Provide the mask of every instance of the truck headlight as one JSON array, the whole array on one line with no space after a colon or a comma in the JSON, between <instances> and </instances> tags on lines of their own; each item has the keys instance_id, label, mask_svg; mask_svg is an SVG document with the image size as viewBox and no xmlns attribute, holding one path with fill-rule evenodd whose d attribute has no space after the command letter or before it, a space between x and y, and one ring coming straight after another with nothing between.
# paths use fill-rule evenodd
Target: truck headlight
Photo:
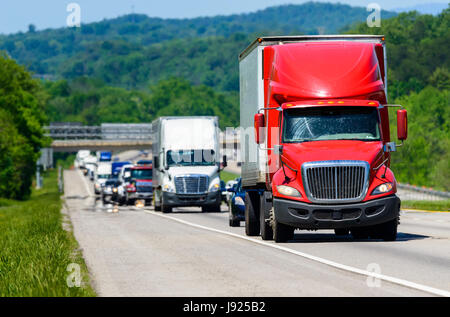
<instances>
[{"instance_id":1,"label":"truck headlight","mask_svg":"<svg viewBox=\"0 0 450 317\"><path fill-rule=\"evenodd\" d=\"M215 184L211 187L210 191L213 192L218 192L216 191L220 190L220 184Z\"/></svg>"},{"instance_id":2,"label":"truck headlight","mask_svg":"<svg viewBox=\"0 0 450 317\"><path fill-rule=\"evenodd\" d=\"M234 204L235 202L235 205L245 206L245 202L244 201L241 197L235 197Z\"/></svg>"},{"instance_id":3,"label":"truck headlight","mask_svg":"<svg viewBox=\"0 0 450 317\"><path fill-rule=\"evenodd\" d=\"M380 185L373 190L372 195L377 195L387 193L393 190L393 184L391 183L385 183Z\"/></svg>"},{"instance_id":4,"label":"truck headlight","mask_svg":"<svg viewBox=\"0 0 450 317\"><path fill-rule=\"evenodd\" d=\"M277 185L277 189L280 194L287 196L298 197L302 197L299 191L296 189L292 187L283 185L279 185L278 187Z\"/></svg>"},{"instance_id":5,"label":"truck headlight","mask_svg":"<svg viewBox=\"0 0 450 317\"><path fill-rule=\"evenodd\" d=\"M175 189L173 188L174 187L168 184L165 184L162 188L162 189L164 192L168 192L172 193L175 192Z\"/></svg>"}]
</instances>

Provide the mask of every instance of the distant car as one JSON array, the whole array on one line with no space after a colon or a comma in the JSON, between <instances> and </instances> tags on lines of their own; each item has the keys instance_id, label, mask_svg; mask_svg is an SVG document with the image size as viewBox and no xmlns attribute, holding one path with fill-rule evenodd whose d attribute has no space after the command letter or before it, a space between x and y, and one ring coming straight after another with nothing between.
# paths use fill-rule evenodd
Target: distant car
<instances>
[{"instance_id":1,"label":"distant car","mask_svg":"<svg viewBox=\"0 0 450 317\"><path fill-rule=\"evenodd\" d=\"M229 225L232 227L240 227L240 221L245 221L245 191L242 190L241 178L238 178L227 190L231 195L228 201L229 219Z\"/></svg>"},{"instance_id":2,"label":"distant car","mask_svg":"<svg viewBox=\"0 0 450 317\"><path fill-rule=\"evenodd\" d=\"M114 201L116 196L117 196L117 187L119 183L120 183L118 179L110 179L106 181L102 187L101 192L102 201L105 203Z\"/></svg>"},{"instance_id":3,"label":"distant car","mask_svg":"<svg viewBox=\"0 0 450 317\"><path fill-rule=\"evenodd\" d=\"M239 227L241 221L245 221L245 196L247 191L242 189L242 179L238 178L232 188L227 189L231 193L231 197L228 204L229 216L229 225L232 227ZM263 190L249 190L252 191L258 191L260 195L265 191Z\"/></svg>"},{"instance_id":4,"label":"distant car","mask_svg":"<svg viewBox=\"0 0 450 317\"><path fill-rule=\"evenodd\" d=\"M101 194L101 191L103 186L106 182L107 180L111 178L112 171L111 168L111 164L109 163L99 163L98 168L97 166L96 172L94 178L94 191L96 195L97 195Z\"/></svg>"},{"instance_id":5,"label":"distant car","mask_svg":"<svg viewBox=\"0 0 450 317\"><path fill-rule=\"evenodd\" d=\"M118 178L118 176L123 166L129 165L132 163L127 161L123 162L115 161L117 162L113 162L111 166L112 166L112 175L114 178Z\"/></svg>"},{"instance_id":6,"label":"distant car","mask_svg":"<svg viewBox=\"0 0 450 317\"><path fill-rule=\"evenodd\" d=\"M75 167L79 168L84 169L84 159L90 156L90 151L88 150L79 150L76 156L75 163L74 162Z\"/></svg>"},{"instance_id":7,"label":"distant car","mask_svg":"<svg viewBox=\"0 0 450 317\"><path fill-rule=\"evenodd\" d=\"M239 179L234 179L236 180L231 180L226 183L225 188L225 201L228 203L230 201L232 194L233 193L227 190L234 188L232 187L237 184L237 180Z\"/></svg>"},{"instance_id":8,"label":"distant car","mask_svg":"<svg viewBox=\"0 0 450 317\"><path fill-rule=\"evenodd\" d=\"M120 182L120 184L118 187L118 194L116 200L120 205L122 205L126 203L126 187L130 184L131 178L131 170L134 166L133 164L129 164L122 167L119 173L118 178Z\"/></svg>"},{"instance_id":9,"label":"distant car","mask_svg":"<svg viewBox=\"0 0 450 317\"><path fill-rule=\"evenodd\" d=\"M131 174L130 177L129 185L126 186L126 198L125 200L127 205L132 205L138 200L143 200L146 204L152 202L153 196L152 180L153 172L151 164L150 166L135 166L130 169Z\"/></svg>"}]
</instances>

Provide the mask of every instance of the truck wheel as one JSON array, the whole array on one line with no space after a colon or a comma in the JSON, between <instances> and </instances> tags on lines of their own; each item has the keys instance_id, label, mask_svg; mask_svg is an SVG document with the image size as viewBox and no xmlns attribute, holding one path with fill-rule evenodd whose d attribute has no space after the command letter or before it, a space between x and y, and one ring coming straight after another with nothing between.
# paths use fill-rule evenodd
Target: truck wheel
<instances>
[{"instance_id":1,"label":"truck wheel","mask_svg":"<svg viewBox=\"0 0 450 317\"><path fill-rule=\"evenodd\" d=\"M259 211L259 203L260 205L259 194L256 192L245 192L245 231L247 236L256 236L260 234L260 222L258 213Z\"/></svg>"},{"instance_id":2,"label":"truck wheel","mask_svg":"<svg viewBox=\"0 0 450 317\"><path fill-rule=\"evenodd\" d=\"M167 207L169 206L162 205L161 208L162 212L165 213L171 213L172 211L172 207Z\"/></svg>"},{"instance_id":3,"label":"truck wheel","mask_svg":"<svg viewBox=\"0 0 450 317\"><path fill-rule=\"evenodd\" d=\"M240 221L238 220L233 219L229 219L229 226L232 227L240 227Z\"/></svg>"},{"instance_id":4,"label":"truck wheel","mask_svg":"<svg viewBox=\"0 0 450 317\"><path fill-rule=\"evenodd\" d=\"M339 236L344 236L349 235L350 231L349 229L344 228L334 229L336 235Z\"/></svg>"},{"instance_id":5,"label":"truck wheel","mask_svg":"<svg viewBox=\"0 0 450 317\"><path fill-rule=\"evenodd\" d=\"M212 212L219 213L221 212L221 203L219 203L217 204L212 206L212 209L211 207Z\"/></svg>"},{"instance_id":6,"label":"truck wheel","mask_svg":"<svg viewBox=\"0 0 450 317\"><path fill-rule=\"evenodd\" d=\"M170 207L164 204L164 201L161 201L161 209L163 213L171 213L172 211L172 207Z\"/></svg>"},{"instance_id":7,"label":"truck wheel","mask_svg":"<svg viewBox=\"0 0 450 317\"><path fill-rule=\"evenodd\" d=\"M380 225L379 230L381 239L385 241L396 241L397 237L398 220L397 218L395 219L390 221L386 223Z\"/></svg>"},{"instance_id":8,"label":"truck wheel","mask_svg":"<svg viewBox=\"0 0 450 317\"><path fill-rule=\"evenodd\" d=\"M161 211L161 204L158 205L156 201L156 192L153 193L153 198L154 210L157 211Z\"/></svg>"},{"instance_id":9,"label":"truck wheel","mask_svg":"<svg viewBox=\"0 0 450 317\"><path fill-rule=\"evenodd\" d=\"M274 220L272 224L273 234L273 238L276 243L281 243L289 241L287 240L292 240L294 236L294 228L284 224L280 223L275 219Z\"/></svg>"},{"instance_id":10,"label":"truck wheel","mask_svg":"<svg viewBox=\"0 0 450 317\"><path fill-rule=\"evenodd\" d=\"M354 228L350 230L350 231L354 239L368 239L369 237L369 232L368 228Z\"/></svg>"},{"instance_id":11,"label":"truck wheel","mask_svg":"<svg viewBox=\"0 0 450 317\"><path fill-rule=\"evenodd\" d=\"M266 215L266 210L269 211L269 215L272 208L272 203L269 201L267 201L266 192L261 196L260 203L260 234L262 239L265 240L272 240L273 238L273 231L272 227L270 223L270 217L266 220L265 213Z\"/></svg>"}]
</instances>

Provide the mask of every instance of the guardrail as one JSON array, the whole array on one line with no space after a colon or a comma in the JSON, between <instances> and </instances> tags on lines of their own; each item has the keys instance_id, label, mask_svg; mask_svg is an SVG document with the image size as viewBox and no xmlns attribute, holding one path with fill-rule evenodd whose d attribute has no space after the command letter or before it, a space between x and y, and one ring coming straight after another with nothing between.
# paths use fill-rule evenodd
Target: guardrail
<instances>
[{"instance_id":1,"label":"guardrail","mask_svg":"<svg viewBox=\"0 0 450 317\"><path fill-rule=\"evenodd\" d=\"M412 200L441 200L450 199L450 192L438 191L433 189L415 186L407 184L396 184L399 190L399 194L404 197L401 199Z\"/></svg>"}]
</instances>

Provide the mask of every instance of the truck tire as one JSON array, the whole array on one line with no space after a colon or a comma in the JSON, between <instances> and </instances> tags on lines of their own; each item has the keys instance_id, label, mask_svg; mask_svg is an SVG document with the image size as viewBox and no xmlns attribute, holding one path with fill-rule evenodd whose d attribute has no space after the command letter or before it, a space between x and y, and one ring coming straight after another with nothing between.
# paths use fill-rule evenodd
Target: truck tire
<instances>
[{"instance_id":1,"label":"truck tire","mask_svg":"<svg viewBox=\"0 0 450 317\"><path fill-rule=\"evenodd\" d=\"M370 234L370 232L369 228L359 227L361 228L354 228L350 230L351 233L354 239L368 239Z\"/></svg>"},{"instance_id":2,"label":"truck tire","mask_svg":"<svg viewBox=\"0 0 450 317\"><path fill-rule=\"evenodd\" d=\"M379 225L378 231L380 235L380 238L384 240L385 241L396 241L397 237L398 219L399 218L396 218L386 223Z\"/></svg>"},{"instance_id":3,"label":"truck tire","mask_svg":"<svg viewBox=\"0 0 450 317\"><path fill-rule=\"evenodd\" d=\"M247 236L259 236L260 232L259 207L260 201L258 192L245 192L245 231Z\"/></svg>"},{"instance_id":4,"label":"truck tire","mask_svg":"<svg viewBox=\"0 0 450 317\"><path fill-rule=\"evenodd\" d=\"M273 234L273 238L276 243L283 243L293 239L294 237L294 232L295 228L292 227L278 222L275 217L272 224Z\"/></svg>"},{"instance_id":5,"label":"truck tire","mask_svg":"<svg viewBox=\"0 0 450 317\"><path fill-rule=\"evenodd\" d=\"M164 204L164 201L161 201L161 211L164 213L171 213L172 211L172 207L168 206Z\"/></svg>"},{"instance_id":6,"label":"truck tire","mask_svg":"<svg viewBox=\"0 0 450 317\"><path fill-rule=\"evenodd\" d=\"M233 219L229 219L229 226L232 227L240 227L240 221L238 220Z\"/></svg>"},{"instance_id":7,"label":"truck tire","mask_svg":"<svg viewBox=\"0 0 450 317\"><path fill-rule=\"evenodd\" d=\"M261 198L260 203L260 233L262 240L273 240L273 231L272 227L270 223L270 210L272 209L272 205L271 201L268 201L267 192L263 192L265 193L259 198ZM265 215L268 210L269 216L267 220Z\"/></svg>"},{"instance_id":8,"label":"truck tire","mask_svg":"<svg viewBox=\"0 0 450 317\"><path fill-rule=\"evenodd\" d=\"M344 236L349 235L350 231L349 229L344 228L334 229L336 235L339 236Z\"/></svg>"},{"instance_id":9,"label":"truck tire","mask_svg":"<svg viewBox=\"0 0 450 317\"><path fill-rule=\"evenodd\" d=\"M154 190L153 198L154 210L157 211L161 211L161 204L158 205L156 201L156 193Z\"/></svg>"}]
</instances>

